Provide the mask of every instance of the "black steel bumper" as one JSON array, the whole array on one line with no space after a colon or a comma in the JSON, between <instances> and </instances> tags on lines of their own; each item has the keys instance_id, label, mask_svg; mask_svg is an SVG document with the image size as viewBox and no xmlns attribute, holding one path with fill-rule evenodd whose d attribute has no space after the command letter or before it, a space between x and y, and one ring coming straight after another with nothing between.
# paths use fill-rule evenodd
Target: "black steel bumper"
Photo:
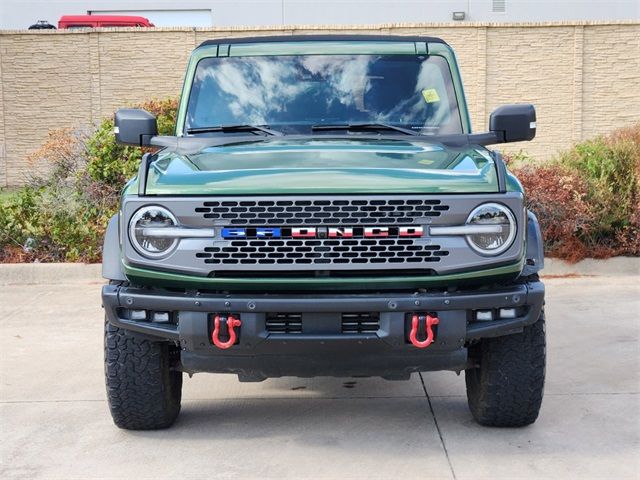
<instances>
[{"instance_id":1,"label":"black steel bumper","mask_svg":"<svg viewBox=\"0 0 640 480\"><path fill-rule=\"evenodd\" d=\"M215 294L176 293L165 290L108 285L103 287L102 297L108 320L113 325L161 340L172 341L181 346L181 368L187 372L212 372L237 373L241 380L261 380L267 377L332 375L337 376L371 375L392 378L403 378L416 371L443 370L461 370L467 367L467 345L470 340L516 333L538 320L544 299L544 285L540 282L530 282L492 290L430 293L301 295ZM407 326L412 314L426 312L436 315L440 319L434 343L423 349L416 348L408 341ZM233 314L241 319L238 342L230 348L223 351L212 344L212 319L215 314ZM379 323L376 331L363 333L343 333L343 314L371 312ZM276 333L267 329L267 318L275 314L300 313L302 327L299 333ZM500 308L515 309L519 314L514 318L475 322L474 310L492 310L497 316ZM147 320L129 320L131 310L147 310ZM153 312L168 312L170 323L159 323L153 321Z\"/></svg>"}]
</instances>

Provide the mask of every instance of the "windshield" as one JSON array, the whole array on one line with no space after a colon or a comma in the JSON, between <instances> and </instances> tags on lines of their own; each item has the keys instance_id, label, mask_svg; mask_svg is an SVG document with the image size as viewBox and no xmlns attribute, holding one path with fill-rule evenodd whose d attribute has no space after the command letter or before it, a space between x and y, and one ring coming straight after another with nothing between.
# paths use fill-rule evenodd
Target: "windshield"
<instances>
[{"instance_id":1,"label":"windshield","mask_svg":"<svg viewBox=\"0 0 640 480\"><path fill-rule=\"evenodd\" d=\"M437 56L399 55L292 55L288 56L223 57L204 58L198 63L189 98L186 117L186 130L228 125L255 125L268 126L286 133L309 133L312 126L369 123L375 123L398 126L424 134L455 134L463 132L449 67L445 59Z\"/></svg>"}]
</instances>

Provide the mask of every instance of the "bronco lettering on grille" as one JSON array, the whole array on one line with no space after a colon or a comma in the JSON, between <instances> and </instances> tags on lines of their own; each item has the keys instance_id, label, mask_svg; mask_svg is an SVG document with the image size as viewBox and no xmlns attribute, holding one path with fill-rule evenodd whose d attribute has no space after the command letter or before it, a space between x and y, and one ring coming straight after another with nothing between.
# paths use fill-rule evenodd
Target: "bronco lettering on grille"
<instances>
[{"instance_id":1,"label":"bronco lettering on grille","mask_svg":"<svg viewBox=\"0 0 640 480\"><path fill-rule=\"evenodd\" d=\"M236 228L223 228L221 234L222 238L227 239L240 239L257 238L261 239L278 238L296 238L300 239L309 238L331 238L335 239L344 238L409 238L422 237L425 229L421 226L376 226L374 227L258 227Z\"/></svg>"}]
</instances>

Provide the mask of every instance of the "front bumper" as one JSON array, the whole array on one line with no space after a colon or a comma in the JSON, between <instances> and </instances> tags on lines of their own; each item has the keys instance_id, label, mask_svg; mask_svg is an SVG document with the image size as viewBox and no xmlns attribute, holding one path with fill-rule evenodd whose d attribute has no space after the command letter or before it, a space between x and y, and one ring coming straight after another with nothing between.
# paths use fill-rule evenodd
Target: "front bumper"
<instances>
[{"instance_id":1,"label":"front bumper","mask_svg":"<svg viewBox=\"0 0 640 480\"><path fill-rule=\"evenodd\" d=\"M160 340L173 341L181 347L181 369L190 373L203 371L238 374L241 380L261 380L268 377L333 375L338 376L370 375L391 378L404 378L414 371L445 370L462 370L468 367L466 346L473 340L516 333L539 319L544 299L544 285L540 282L531 282L493 289L435 293L331 294L305 295L177 293L166 290L109 285L103 286L102 297L108 321L115 326ZM435 342L425 349L417 349L407 339L407 320L413 313L431 312L439 317ZM227 350L217 349L211 340L213 314L233 314L242 320L238 342ZM344 315L363 312L373 315L378 322L376 331L344 333ZM267 320L277 314L295 314L301 319L301 330L295 333L269 331ZM497 313L501 309L516 309L516 318L487 321L474 321L474 310L490 310ZM154 312L167 312L170 323L152 322ZM147 320L130 320L132 310L147 312Z\"/></svg>"}]
</instances>

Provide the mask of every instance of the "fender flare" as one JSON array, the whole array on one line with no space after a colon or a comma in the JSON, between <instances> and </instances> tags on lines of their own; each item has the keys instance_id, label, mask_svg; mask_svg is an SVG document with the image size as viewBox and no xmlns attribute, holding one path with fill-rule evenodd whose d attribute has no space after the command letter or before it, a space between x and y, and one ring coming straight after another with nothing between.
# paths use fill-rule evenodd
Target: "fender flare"
<instances>
[{"instance_id":1,"label":"fender flare","mask_svg":"<svg viewBox=\"0 0 640 480\"><path fill-rule=\"evenodd\" d=\"M527 210L527 238L525 264L521 276L526 277L536 273L544 268L544 243L539 223L535 214L529 210Z\"/></svg>"},{"instance_id":2,"label":"fender flare","mask_svg":"<svg viewBox=\"0 0 640 480\"><path fill-rule=\"evenodd\" d=\"M126 281L126 277L122 269L120 254L119 225L118 215L116 213L109 221L104 238L102 254L102 277L109 280L122 281Z\"/></svg>"}]
</instances>

